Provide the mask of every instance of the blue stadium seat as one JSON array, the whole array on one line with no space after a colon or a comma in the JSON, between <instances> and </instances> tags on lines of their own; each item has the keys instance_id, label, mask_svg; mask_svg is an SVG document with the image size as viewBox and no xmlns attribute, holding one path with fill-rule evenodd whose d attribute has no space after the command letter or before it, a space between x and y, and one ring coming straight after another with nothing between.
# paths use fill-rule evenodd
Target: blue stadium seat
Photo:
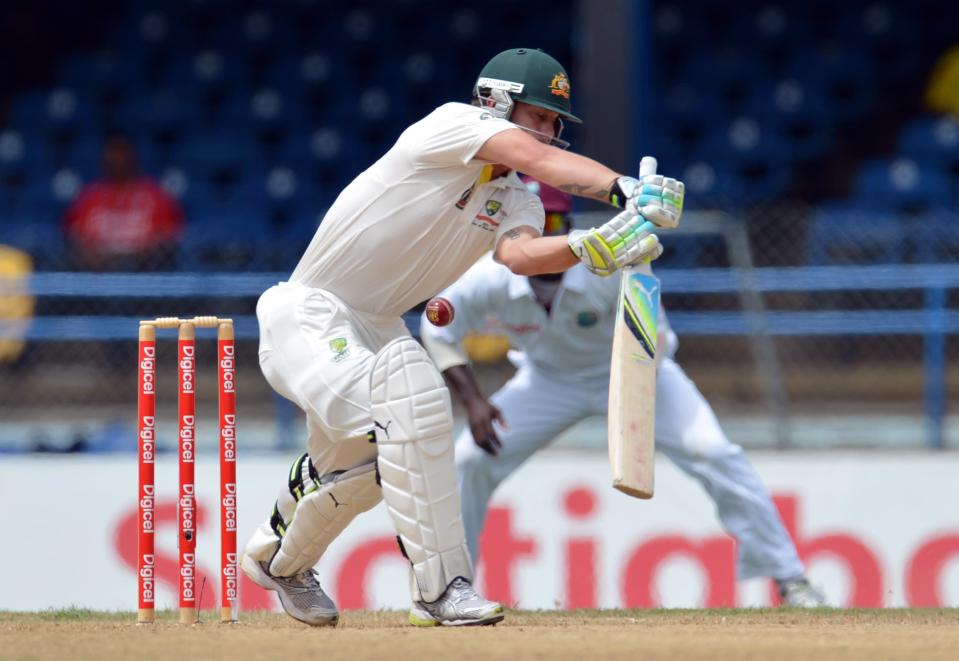
<instances>
[{"instance_id":1,"label":"blue stadium seat","mask_svg":"<svg viewBox=\"0 0 959 661\"><path fill-rule=\"evenodd\" d=\"M807 240L807 263L813 265L881 263L885 264L900 263L906 260L909 252L910 228L900 215L886 210L872 210L843 203L824 206L815 211L810 219Z\"/></svg>"},{"instance_id":2,"label":"blue stadium seat","mask_svg":"<svg viewBox=\"0 0 959 661\"><path fill-rule=\"evenodd\" d=\"M736 201L741 200L744 194L744 184L728 167L717 167L705 161L692 161L682 172L682 179L685 183L687 188L686 204L691 208L730 208Z\"/></svg>"},{"instance_id":3,"label":"blue stadium seat","mask_svg":"<svg viewBox=\"0 0 959 661\"><path fill-rule=\"evenodd\" d=\"M139 64L129 51L124 53L110 50L106 50L97 53L76 55L66 58L59 67L57 79L61 86L71 89L82 89L90 91L103 91L129 87L135 85L138 79Z\"/></svg>"},{"instance_id":4,"label":"blue stadium seat","mask_svg":"<svg viewBox=\"0 0 959 661\"><path fill-rule=\"evenodd\" d=\"M203 108L196 98L171 88L163 88L149 91L145 90L129 96L119 109L117 118L120 125L134 130L140 127L148 131L168 131L178 133L189 130L201 124L204 119Z\"/></svg>"},{"instance_id":5,"label":"blue stadium seat","mask_svg":"<svg viewBox=\"0 0 959 661\"><path fill-rule=\"evenodd\" d=\"M77 171L86 180L99 176L102 171L102 158L103 142L99 135L82 135L63 148L60 161L61 165Z\"/></svg>"},{"instance_id":6,"label":"blue stadium seat","mask_svg":"<svg viewBox=\"0 0 959 661\"><path fill-rule=\"evenodd\" d=\"M257 145L251 138L228 131L214 132L199 131L182 140L175 148L171 156L173 163L183 167L193 175L209 179L221 174L237 178L259 167L258 159L260 152Z\"/></svg>"},{"instance_id":7,"label":"blue stadium seat","mask_svg":"<svg viewBox=\"0 0 959 661\"><path fill-rule=\"evenodd\" d=\"M723 48L715 51L695 52L683 68L678 78L697 88L707 87L716 91L718 97L724 105L727 113L741 112L742 105L751 90L768 78L763 61L746 52L729 48ZM715 112L715 108L707 107L700 107L699 112Z\"/></svg>"},{"instance_id":8,"label":"blue stadium seat","mask_svg":"<svg viewBox=\"0 0 959 661\"><path fill-rule=\"evenodd\" d=\"M782 194L788 185L790 172L787 146L779 134L753 117L738 117L730 123L724 132L711 135L704 143L699 155L714 166L717 171L728 171L740 181L742 186L740 202L748 202L769 199Z\"/></svg>"},{"instance_id":9,"label":"blue stadium seat","mask_svg":"<svg viewBox=\"0 0 959 661\"><path fill-rule=\"evenodd\" d=\"M754 45L766 53L771 52L791 51L806 46L813 41L814 33L807 20L806 12L797 11L796 7L788 3L761 3L755 10L747 5L743 6L741 11L737 11L732 24L731 35L738 43Z\"/></svg>"},{"instance_id":10,"label":"blue stadium seat","mask_svg":"<svg viewBox=\"0 0 959 661\"><path fill-rule=\"evenodd\" d=\"M43 133L27 133L14 129L0 130L0 185L12 188L19 188L40 177L47 176L53 167L54 161L48 141Z\"/></svg>"},{"instance_id":11,"label":"blue stadium seat","mask_svg":"<svg viewBox=\"0 0 959 661\"><path fill-rule=\"evenodd\" d=\"M322 126L309 133L292 133L279 147L276 154L276 162L288 164L310 180L317 176L322 177L328 173L339 173L339 177L350 179L368 164L362 162L353 146L356 136L335 126Z\"/></svg>"},{"instance_id":12,"label":"blue stadium seat","mask_svg":"<svg viewBox=\"0 0 959 661\"><path fill-rule=\"evenodd\" d=\"M224 112L219 115L219 120L239 131L280 131L284 133L306 130L308 122L299 99L295 95L287 94L277 88L266 87L248 91L244 90L229 98L224 104Z\"/></svg>"},{"instance_id":13,"label":"blue stadium seat","mask_svg":"<svg viewBox=\"0 0 959 661\"><path fill-rule=\"evenodd\" d=\"M254 269L262 265L269 256L269 247L272 236L265 207L254 200L236 197L222 198L211 197L193 206L189 212L185 234L181 246L180 260L185 268L199 270Z\"/></svg>"},{"instance_id":14,"label":"blue stadium seat","mask_svg":"<svg viewBox=\"0 0 959 661\"><path fill-rule=\"evenodd\" d=\"M876 69L865 55L851 50L845 50L831 46L823 49L797 51L786 67L786 74L802 82L811 94L826 99L834 115L840 120L855 120L866 114L873 106L876 90Z\"/></svg>"},{"instance_id":15,"label":"blue stadium seat","mask_svg":"<svg viewBox=\"0 0 959 661\"><path fill-rule=\"evenodd\" d=\"M861 7L851 6L847 10L836 15L837 36L839 41L861 53L869 54L877 71L881 71L881 79L886 83L913 76L923 67L921 51L917 46L926 37L925 17L917 21L918 17L925 12L908 3L886 2L870 2Z\"/></svg>"},{"instance_id":16,"label":"blue stadium seat","mask_svg":"<svg viewBox=\"0 0 959 661\"><path fill-rule=\"evenodd\" d=\"M65 251L65 242L62 230L58 224L52 223L32 222L21 217L13 216L5 219L0 215L0 232L3 244L22 249L33 257L37 269L62 269L63 258Z\"/></svg>"},{"instance_id":17,"label":"blue stadium seat","mask_svg":"<svg viewBox=\"0 0 959 661\"><path fill-rule=\"evenodd\" d=\"M826 152L833 140L833 125L827 100L818 95L818 88L810 88L795 78L786 78L769 85L760 85L752 90L745 104L748 114L759 118L777 132L785 144L787 156L790 160L804 160L820 156Z\"/></svg>"},{"instance_id":18,"label":"blue stadium seat","mask_svg":"<svg viewBox=\"0 0 959 661\"><path fill-rule=\"evenodd\" d=\"M907 124L900 135L899 149L902 154L924 164L939 165L955 169L959 167L959 119L949 116L933 117L918 117Z\"/></svg>"},{"instance_id":19,"label":"blue stadium seat","mask_svg":"<svg viewBox=\"0 0 959 661\"><path fill-rule=\"evenodd\" d=\"M881 159L868 162L862 167L856 178L854 197L858 204L871 209L901 211L913 211L927 208L947 206L953 202L954 197L950 178L940 169L919 164L909 159Z\"/></svg>"},{"instance_id":20,"label":"blue stadium seat","mask_svg":"<svg viewBox=\"0 0 959 661\"><path fill-rule=\"evenodd\" d=\"M188 90L194 92L235 89L245 83L247 79L242 63L236 53L214 49L202 49L192 53L171 59L161 74L161 82L169 87Z\"/></svg>"},{"instance_id":21,"label":"blue stadium seat","mask_svg":"<svg viewBox=\"0 0 959 661\"><path fill-rule=\"evenodd\" d=\"M16 97L12 103L8 119L10 126L32 132L37 129L69 131L73 133L99 128L103 118L99 115L99 103L88 94L67 88L57 88L50 90L25 93Z\"/></svg>"}]
</instances>

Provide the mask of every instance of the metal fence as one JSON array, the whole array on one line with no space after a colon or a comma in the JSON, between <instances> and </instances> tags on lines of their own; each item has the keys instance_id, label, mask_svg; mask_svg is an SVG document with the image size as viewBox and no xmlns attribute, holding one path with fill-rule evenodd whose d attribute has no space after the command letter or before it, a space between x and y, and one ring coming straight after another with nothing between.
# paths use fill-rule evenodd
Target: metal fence
<instances>
[{"instance_id":1,"label":"metal fence","mask_svg":"<svg viewBox=\"0 0 959 661\"><path fill-rule=\"evenodd\" d=\"M959 267L945 257L955 257L946 234L923 246L916 218L901 219L902 231L878 232L874 214L821 229L830 216L791 205L740 214L688 212L680 230L662 236L667 251L658 268L672 325L681 337L678 359L716 409L732 438L748 446L799 447L877 446L959 446L959 425L948 409L959 387L954 358L957 354ZM133 448L136 328L139 318L172 315L214 314L236 318L241 442L249 448L301 445L302 422L293 406L273 394L258 371L254 309L257 296L287 273L76 273L7 268L0 272L0 450L112 450ZM214 372L213 341L199 334L199 411L213 428ZM173 421L175 371L172 341L160 342L160 413ZM509 376L506 364L478 365L485 389L492 390ZM569 443L602 445L601 420L579 428ZM170 447L174 437L160 424L160 445ZM582 225L598 220L585 214L576 221Z\"/></svg>"}]
</instances>

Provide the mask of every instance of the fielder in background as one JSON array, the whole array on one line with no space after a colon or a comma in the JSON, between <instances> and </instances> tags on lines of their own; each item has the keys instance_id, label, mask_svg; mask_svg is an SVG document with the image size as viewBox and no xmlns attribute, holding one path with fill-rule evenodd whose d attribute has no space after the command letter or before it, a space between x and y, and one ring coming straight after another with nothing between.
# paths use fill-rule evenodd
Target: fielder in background
<instances>
[{"instance_id":1,"label":"fielder in background","mask_svg":"<svg viewBox=\"0 0 959 661\"><path fill-rule=\"evenodd\" d=\"M562 274L517 275L486 256L441 295L452 303L456 312L453 323L441 329L421 320L421 340L465 406L469 421L456 442L455 453L467 540L475 559L490 498L498 485L535 452L583 417L606 414L611 346L619 288L618 278L595 278L578 265ZM723 526L738 542L738 577L744 579L769 576L776 580L784 604L796 607L824 607L824 598L804 577L804 567L760 478L739 446L728 441L707 401L673 358L678 341L661 315L659 344L661 356L656 385L656 446L682 470L699 481L715 503ZM515 375L488 399L478 390L461 343L467 332L488 330L491 323L496 332L506 335L515 349L509 356L517 368ZM546 212L545 235L568 233L570 226L571 199L560 191L530 180L530 188L540 193Z\"/></svg>"},{"instance_id":2,"label":"fielder in background","mask_svg":"<svg viewBox=\"0 0 959 661\"><path fill-rule=\"evenodd\" d=\"M496 55L483 69L473 89L473 104L447 103L404 131L390 150L341 191L289 280L268 289L258 301L261 370L272 387L306 411L308 433L307 450L287 474L273 510L248 543L242 565L253 582L277 592L288 615L311 625L332 625L339 619L336 606L322 590L313 569L325 550L355 516L384 499L396 531L399 548L411 564L411 623L419 626L489 624L503 619L503 606L483 598L472 589L473 569L462 522L453 453L451 404L443 379L420 344L412 339L400 315L454 282L488 250L509 270L528 275L563 271L581 262L594 274L607 275L638 260L655 258L662 251L656 236L641 229L646 220L670 228L678 223L683 201L683 184L655 174L639 179L622 176L597 162L560 149L563 120L580 121L571 113L569 80L561 64L537 49L513 49ZM574 193L622 207L623 211L601 227L564 236L541 237L545 214L540 200L517 178L517 169Z\"/></svg>"}]
</instances>

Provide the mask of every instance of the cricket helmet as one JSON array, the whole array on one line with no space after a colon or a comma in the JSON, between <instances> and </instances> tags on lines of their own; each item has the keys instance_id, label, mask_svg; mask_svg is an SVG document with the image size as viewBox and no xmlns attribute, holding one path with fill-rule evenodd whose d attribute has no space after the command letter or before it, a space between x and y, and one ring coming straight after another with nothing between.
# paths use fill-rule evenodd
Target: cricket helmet
<instances>
[{"instance_id":1,"label":"cricket helmet","mask_svg":"<svg viewBox=\"0 0 959 661\"><path fill-rule=\"evenodd\" d=\"M560 117L555 128L555 138L559 138L562 128L562 118L579 124L583 121L571 113L570 85L567 73L560 63L542 50L530 48L518 48L504 51L493 57L482 69L474 87L473 96L497 116L506 119L510 118L515 102L520 101L558 113Z\"/></svg>"}]
</instances>

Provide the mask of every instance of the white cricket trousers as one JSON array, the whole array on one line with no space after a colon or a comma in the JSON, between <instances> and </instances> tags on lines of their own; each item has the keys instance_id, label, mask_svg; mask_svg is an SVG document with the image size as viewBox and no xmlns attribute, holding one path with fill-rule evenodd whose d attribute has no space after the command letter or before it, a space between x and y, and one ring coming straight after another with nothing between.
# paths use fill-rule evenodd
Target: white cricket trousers
<instances>
[{"instance_id":1,"label":"white cricket trousers","mask_svg":"<svg viewBox=\"0 0 959 661\"><path fill-rule=\"evenodd\" d=\"M707 401L675 361L664 357L657 373L656 448L666 454L679 468L699 481L716 505L721 524L738 542L737 574L741 580L759 577L790 579L804 574L803 566L762 481L739 446L728 441ZM489 501L497 486L534 453L575 422L592 415L605 415L608 407L608 380L584 382L579 375L546 374L527 363L490 399L500 410L510 428L495 427L503 446L496 457L486 453L474 443L468 425L456 440L455 453L467 539L473 559L479 559L478 539L484 524Z\"/></svg>"}]
</instances>

